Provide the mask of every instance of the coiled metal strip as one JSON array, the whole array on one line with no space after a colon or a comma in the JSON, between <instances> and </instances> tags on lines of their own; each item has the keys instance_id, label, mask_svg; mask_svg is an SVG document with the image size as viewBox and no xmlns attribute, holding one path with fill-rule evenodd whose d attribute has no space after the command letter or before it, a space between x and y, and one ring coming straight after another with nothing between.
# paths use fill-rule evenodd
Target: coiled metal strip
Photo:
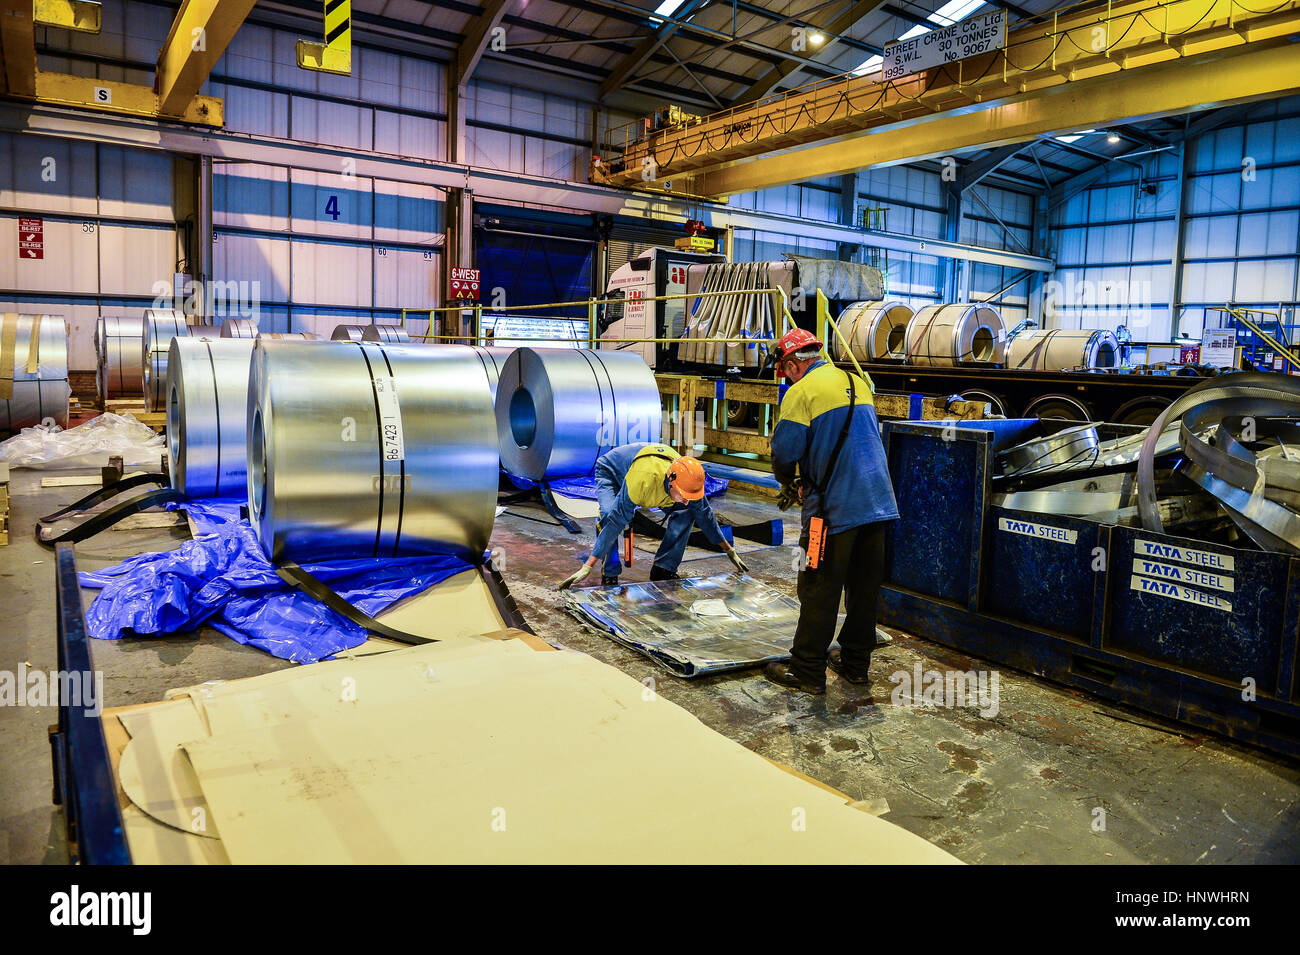
<instances>
[{"instance_id":1,"label":"coiled metal strip","mask_svg":"<svg viewBox=\"0 0 1300 955\"><path fill-rule=\"evenodd\" d=\"M404 344L410 342L410 337L405 328L399 326L380 324L365 325L362 337L364 341L394 344Z\"/></svg>"},{"instance_id":2,"label":"coiled metal strip","mask_svg":"<svg viewBox=\"0 0 1300 955\"><path fill-rule=\"evenodd\" d=\"M883 359L902 359L905 355L906 328L914 314L910 307L900 301L868 301L852 303L843 310L837 320L837 325L842 336L849 344L852 355L859 361L877 361ZM837 360L848 360L838 336L833 336L829 343Z\"/></svg>"},{"instance_id":3,"label":"coiled metal strip","mask_svg":"<svg viewBox=\"0 0 1300 955\"><path fill-rule=\"evenodd\" d=\"M1084 425L1068 428L1048 437L1029 441L1008 449L1000 455L1007 476L1024 476L1042 471L1058 469L1070 466L1088 467L1098 459L1100 441L1096 425Z\"/></svg>"},{"instance_id":4,"label":"coiled metal strip","mask_svg":"<svg viewBox=\"0 0 1300 955\"><path fill-rule=\"evenodd\" d=\"M226 319L223 323L221 329L221 337L228 338L257 338L258 331L256 323L247 319Z\"/></svg>"},{"instance_id":5,"label":"coiled metal strip","mask_svg":"<svg viewBox=\"0 0 1300 955\"><path fill-rule=\"evenodd\" d=\"M171 341L176 337L188 337L189 331L183 313L169 309L147 309L144 314L141 358L142 376L142 387L147 412L157 412L163 410L167 392L167 365Z\"/></svg>"},{"instance_id":6,"label":"coiled metal strip","mask_svg":"<svg viewBox=\"0 0 1300 955\"><path fill-rule=\"evenodd\" d=\"M314 333L306 332L289 332L285 333L275 332L260 332L257 336L259 339L276 340L305 340L314 341L320 339Z\"/></svg>"},{"instance_id":7,"label":"coiled metal strip","mask_svg":"<svg viewBox=\"0 0 1300 955\"><path fill-rule=\"evenodd\" d=\"M135 398L143 394L142 344L145 318L105 316L99 319L96 326L95 343L98 367L97 381L100 400Z\"/></svg>"},{"instance_id":8,"label":"coiled metal strip","mask_svg":"<svg viewBox=\"0 0 1300 955\"><path fill-rule=\"evenodd\" d=\"M482 559L494 521L498 473L496 438L488 380L479 357L467 350L455 352L369 343L260 341L256 342L251 359L247 434L249 512L264 551L274 562L452 553L477 562Z\"/></svg>"},{"instance_id":9,"label":"coiled metal strip","mask_svg":"<svg viewBox=\"0 0 1300 955\"><path fill-rule=\"evenodd\" d=\"M363 340L363 336L366 326L358 325L354 325L340 324L335 327L331 336L331 340L336 341L359 341Z\"/></svg>"},{"instance_id":10,"label":"coiled metal strip","mask_svg":"<svg viewBox=\"0 0 1300 955\"><path fill-rule=\"evenodd\" d=\"M1005 326L998 310L991 305L981 304L943 304L927 306L916 313L908 325L905 337L905 356L908 363L930 366L952 366L968 363L1003 364L1006 356L1006 337Z\"/></svg>"},{"instance_id":11,"label":"coiled metal strip","mask_svg":"<svg viewBox=\"0 0 1300 955\"><path fill-rule=\"evenodd\" d=\"M255 342L251 339L175 338L171 343L168 360L167 443L171 487L188 497L247 497L247 453L246 449L249 366Z\"/></svg>"},{"instance_id":12,"label":"coiled metal strip","mask_svg":"<svg viewBox=\"0 0 1300 955\"><path fill-rule=\"evenodd\" d=\"M634 442L659 442L662 413L655 379L643 359L632 352L518 348L507 358L501 373L496 405L496 420L502 467L509 473L535 481L591 474L597 459L611 448Z\"/></svg>"},{"instance_id":13,"label":"coiled metal strip","mask_svg":"<svg viewBox=\"0 0 1300 955\"><path fill-rule=\"evenodd\" d=\"M1107 330L1067 329L1025 329L1010 340L1007 350L1007 364L1009 368L1052 371L1078 369L1110 368L1118 366L1119 346L1113 332Z\"/></svg>"},{"instance_id":14,"label":"coiled metal strip","mask_svg":"<svg viewBox=\"0 0 1300 955\"><path fill-rule=\"evenodd\" d=\"M52 421L63 428L68 424L70 389L68 380L67 327L61 316L7 313L0 316L0 431L14 431Z\"/></svg>"}]
</instances>

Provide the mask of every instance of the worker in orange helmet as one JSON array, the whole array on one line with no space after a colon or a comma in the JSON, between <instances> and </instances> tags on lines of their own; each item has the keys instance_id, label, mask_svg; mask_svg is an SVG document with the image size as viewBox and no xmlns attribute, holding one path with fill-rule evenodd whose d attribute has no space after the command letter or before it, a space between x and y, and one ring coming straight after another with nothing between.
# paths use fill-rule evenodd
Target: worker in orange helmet
<instances>
[{"instance_id":1,"label":"worker in orange helmet","mask_svg":"<svg viewBox=\"0 0 1300 955\"><path fill-rule=\"evenodd\" d=\"M780 506L801 505L801 550L804 562L796 583L801 609L789 663L768 663L763 675L777 685L814 694L825 694L827 667L851 684L870 685L869 666L875 643L877 601L883 578L888 523L899 517L876 416L871 381L841 370L823 359L823 342L806 329L794 329L783 335L774 352L778 374L792 382L780 401L780 418L771 438L773 474L781 486ZM847 613L838 634L839 650L831 651L842 595Z\"/></svg>"},{"instance_id":2,"label":"worker in orange helmet","mask_svg":"<svg viewBox=\"0 0 1300 955\"><path fill-rule=\"evenodd\" d=\"M589 576L598 561L603 561L602 585L617 585L620 566L617 543L639 507L664 508L669 512L664 536L656 554L650 576L651 581L674 579L693 527L698 526L710 542L723 548L738 572L747 573L748 567L725 538L705 497L705 472L697 459L680 455L671 447L661 444L634 443L614 448L597 460L595 472L599 516L597 526L598 535L591 553L581 568L559 584L559 590L567 589Z\"/></svg>"}]
</instances>

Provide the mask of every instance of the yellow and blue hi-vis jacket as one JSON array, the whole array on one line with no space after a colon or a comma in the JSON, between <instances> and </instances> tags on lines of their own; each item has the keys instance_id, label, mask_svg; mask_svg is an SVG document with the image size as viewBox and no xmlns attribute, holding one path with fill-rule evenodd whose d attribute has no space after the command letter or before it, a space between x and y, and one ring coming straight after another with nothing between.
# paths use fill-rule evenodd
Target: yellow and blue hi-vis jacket
<instances>
[{"instance_id":1,"label":"yellow and blue hi-vis jacket","mask_svg":"<svg viewBox=\"0 0 1300 955\"><path fill-rule=\"evenodd\" d=\"M805 527L813 516L823 517L832 534L877 521L897 519L899 515L890 480L870 387L854 374L855 402L852 419L834 471L828 481L826 469L849 412L848 374L823 360L810 366L804 377L788 388L780 403L780 417L772 436L772 458L774 475L783 485L793 481L798 466L804 492L802 519ZM826 485L826 501L821 500L812 483Z\"/></svg>"},{"instance_id":2,"label":"yellow and blue hi-vis jacket","mask_svg":"<svg viewBox=\"0 0 1300 955\"><path fill-rule=\"evenodd\" d=\"M639 507L664 508L684 507L691 515L695 524L712 544L721 544L724 539L708 501L704 498L678 505L668 492L666 479L672 463L680 454L672 447L661 444L634 443L617 447L604 454L596 463L595 474L601 511L598 523L598 536L591 554L603 560L617 545L619 538L632 519Z\"/></svg>"}]
</instances>

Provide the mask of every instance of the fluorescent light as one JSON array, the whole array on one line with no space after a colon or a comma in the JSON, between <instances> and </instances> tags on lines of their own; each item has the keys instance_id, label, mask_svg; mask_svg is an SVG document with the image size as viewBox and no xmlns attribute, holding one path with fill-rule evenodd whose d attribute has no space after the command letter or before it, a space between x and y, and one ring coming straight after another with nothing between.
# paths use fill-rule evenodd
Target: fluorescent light
<instances>
[{"instance_id":1,"label":"fluorescent light","mask_svg":"<svg viewBox=\"0 0 1300 955\"><path fill-rule=\"evenodd\" d=\"M1111 144L1117 144L1121 141L1121 137L1117 134L1113 132L1108 134L1108 142Z\"/></svg>"},{"instance_id":2,"label":"fluorescent light","mask_svg":"<svg viewBox=\"0 0 1300 955\"><path fill-rule=\"evenodd\" d=\"M662 17L672 16L685 0L665 0L655 9L654 13ZM651 18L652 22L659 23L664 22L653 15Z\"/></svg>"},{"instance_id":3,"label":"fluorescent light","mask_svg":"<svg viewBox=\"0 0 1300 955\"><path fill-rule=\"evenodd\" d=\"M825 36L815 32L810 34L808 38L811 45L816 46L820 46L825 40Z\"/></svg>"}]
</instances>

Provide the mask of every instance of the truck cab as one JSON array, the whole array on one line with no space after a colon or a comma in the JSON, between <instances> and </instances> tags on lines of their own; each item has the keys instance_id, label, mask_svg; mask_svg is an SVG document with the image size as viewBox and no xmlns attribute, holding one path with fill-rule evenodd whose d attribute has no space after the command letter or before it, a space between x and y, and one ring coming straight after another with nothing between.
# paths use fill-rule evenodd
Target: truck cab
<instances>
[{"instance_id":1,"label":"truck cab","mask_svg":"<svg viewBox=\"0 0 1300 955\"><path fill-rule=\"evenodd\" d=\"M598 318L598 337L603 348L634 350L643 357L652 369L662 366L670 346L648 342L623 342L616 339L642 339L679 337L685 325L689 300L685 298L667 301L652 301L658 296L687 294L687 269L693 265L726 262L726 257L720 254L692 252L663 247L650 247L614 272L609 278L605 291L606 302Z\"/></svg>"}]
</instances>

